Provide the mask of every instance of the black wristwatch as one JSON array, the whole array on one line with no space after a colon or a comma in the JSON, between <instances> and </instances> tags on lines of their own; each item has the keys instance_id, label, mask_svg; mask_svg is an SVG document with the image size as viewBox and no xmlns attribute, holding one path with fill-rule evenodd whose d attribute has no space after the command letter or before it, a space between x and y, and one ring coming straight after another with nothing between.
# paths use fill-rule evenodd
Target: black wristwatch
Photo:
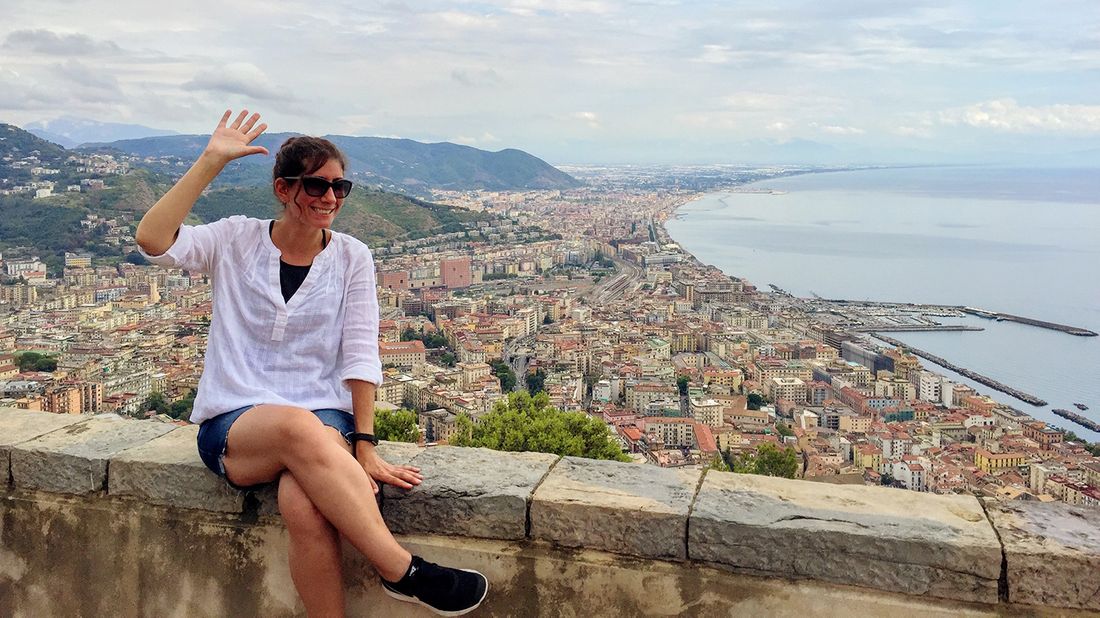
<instances>
[{"instance_id":1,"label":"black wristwatch","mask_svg":"<svg viewBox=\"0 0 1100 618\"><path fill-rule=\"evenodd\" d=\"M367 441L376 447L379 443L379 439L372 433L350 432L347 437L353 445L357 442L362 441Z\"/></svg>"}]
</instances>

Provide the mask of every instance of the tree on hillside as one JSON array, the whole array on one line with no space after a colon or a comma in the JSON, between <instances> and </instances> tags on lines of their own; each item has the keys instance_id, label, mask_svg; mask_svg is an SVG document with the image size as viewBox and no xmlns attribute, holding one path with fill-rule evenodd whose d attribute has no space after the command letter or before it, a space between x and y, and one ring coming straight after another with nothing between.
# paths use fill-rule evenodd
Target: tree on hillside
<instances>
[{"instance_id":1,"label":"tree on hillside","mask_svg":"<svg viewBox=\"0 0 1100 618\"><path fill-rule=\"evenodd\" d=\"M57 359L38 352L25 352L16 357L16 364L20 372L53 372L57 366Z\"/></svg>"},{"instance_id":2,"label":"tree on hillside","mask_svg":"<svg viewBox=\"0 0 1100 618\"><path fill-rule=\"evenodd\" d=\"M500 380L502 391L506 393L510 392L515 388L517 381L516 375L510 366L501 360L495 360L490 363L492 369L492 373Z\"/></svg>"},{"instance_id":3,"label":"tree on hillside","mask_svg":"<svg viewBox=\"0 0 1100 618\"><path fill-rule=\"evenodd\" d=\"M484 416L476 423L465 414L458 415L458 431L451 443L458 446L484 447L496 450L516 452L540 452L608 460L629 461L611 435L603 422L582 412L564 412L553 407L545 392L533 396L521 391L510 394L507 399L497 402L492 411Z\"/></svg>"},{"instance_id":4,"label":"tree on hillside","mask_svg":"<svg viewBox=\"0 0 1100 618\"><path fill-rule=\"evenodd\" d=\"M138 265L148 265L149 263L147 259L143 257L140 253L136 251L132 251L126 255L124 261L131 264Z\"/></svg>"},{"instance_id":5,"label":"tree on hillside","mask_svg":"<svg viewBox=\"0 0 1100 618\"><path fill-rule=\"evenodd\" d=\"M374 433L379 439L400 442L417 442L420 436L416 414L409 410L403 409L397 410L379 409L375 411L374 426Z\"/></svg>"},{"instance_id":6,"label":"tree on hillside","mask_svg":"<svg viewBox=\"0 0 1100 618\"><path fill-rule=\"evenodd\" d=\"M153 391L142 404L140 408L142 412L154 411L159 414L165 414L169 412L170 407L163 394L158 391Z\"/></svg>"},{"instance_id":7,"label":"tree on hillside","mask_svg":"<svg viewBox=\"0 0 1100 618\"><path fill-rule=\"evenodd\" d=\"M750 393L747 397L747 408L751 410L760 410L762 406L767 402L762 395L758 393Z\"/></svg>"},{"instance_id":8,"label":"tree on hillside","mask_svg":"<svg viewBox=\"0 0 1100 618\"><path fill-rule=\"evenodd\" d=\"M188 395L182 399L172 402L169 407L167 414L172 417L181 420L187 420L192 412L194 401L198 391L191 389Z\"/></svg>"},{"instance_id":9,"label":"tree on hillside","mask_svg":"<svg viewBox=\"0 0 1100 618\"><path fill-rule=\"evenodd\" d=\"M677 385L679 392L680 396L686 396L688 393L688 387L690 380L687 375L682 375L677 378Z\"/></svg>"},{"instance_id":10,"label":"tree on hillside","mask_svg":"<svg viewBox=\"0 0 1100 618\"><path fill-rule=\"evenodd\" d=\"M731 457L730 466L733 472L790 478L794 479L798 471L798 460L794 449L789 447L782 450L772 443L764 443L759 445L755 453L747 452L735 457Z\"/></svg>"},{"instance_id":11,"label":"tree on hillside","mask_svg":"<svg viewBox=\"0 0 1100 618\"><path fill-rule=\"evenodd\" d=\"M527 389L532 395L545 391L544 382L545 384L546 374L542 369L539 369L534 372L526 374L525 380Z\"/></svg>"}]
</instances>

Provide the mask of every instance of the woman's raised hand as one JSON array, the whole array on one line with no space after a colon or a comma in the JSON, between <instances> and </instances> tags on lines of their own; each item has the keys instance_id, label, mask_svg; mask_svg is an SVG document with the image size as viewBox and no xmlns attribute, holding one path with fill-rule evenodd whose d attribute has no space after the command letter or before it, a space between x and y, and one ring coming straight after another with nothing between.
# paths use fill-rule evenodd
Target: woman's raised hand
<instances>
[{"instance_id":1,"label":"woman's raised hand","mask_svg":"<svg viewBox=\"0 0 1100 618\"><path fill-rule=\"evenodd\" d=\"M226 110L205 149L204 154L214 157L224 162L254 154L269 154L268 150L261 146L255 146L249 145L268 127L266 123L257 124L260 118L259 114L255 113L248 117L248 111L243 109L232 123L227 124L232 114L231 110Z\"/></svg>"}]
</instances>

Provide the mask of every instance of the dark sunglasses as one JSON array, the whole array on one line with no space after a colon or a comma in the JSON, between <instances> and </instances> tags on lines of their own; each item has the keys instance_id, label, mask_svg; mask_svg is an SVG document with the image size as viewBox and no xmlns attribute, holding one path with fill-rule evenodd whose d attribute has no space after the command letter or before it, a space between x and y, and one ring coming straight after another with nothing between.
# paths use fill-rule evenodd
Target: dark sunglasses
<instances>
[{"instance_id":1,"label":"dark sunglasses","mask_svg":"<svg viewBox=\"0 0 1100 618\"><path fill-rule=\"evenodd\" d=\"M282 178L286 181L291 181L300 180L301 184L307 195L314 197L323 197L331 187L335 198L340 199L347 197L351 192L353 185L352 181L345 179L338 179L331 182L321 177L315 176L287 176Z\"/></svg>"}]
</instances>

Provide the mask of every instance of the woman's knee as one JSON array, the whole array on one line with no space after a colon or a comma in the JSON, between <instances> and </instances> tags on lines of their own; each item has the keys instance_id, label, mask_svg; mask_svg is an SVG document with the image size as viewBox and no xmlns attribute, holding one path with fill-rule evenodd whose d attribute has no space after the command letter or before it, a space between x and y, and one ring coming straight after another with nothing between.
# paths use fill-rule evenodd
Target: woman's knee
<instances>
[{"instance_id":1,"label":"woman's knee","mask_svg":"<svg viewBox=\"0 0 1100 618\"><path fill-rule=\"evenodd\" d=\"M327 538L332 536L336 531L304 491L290 472L284 472L280 477L278 489L278 502L281 513L288 530L292 535L313 538Z\"/></svg>"},{"instance_id":2,"label":"woman's knee","mask_svg":"<svg viewBox=\"0 0 1100 618\"><path fill-rule=\"evenodd\" d=\"M279 409L274 421L275 431L275 438L279 443L271 447L303 454L315 453L320 444L329 440L325 430L325 425L309 410L287 406Z\"/></svg>"}]
</instances>

